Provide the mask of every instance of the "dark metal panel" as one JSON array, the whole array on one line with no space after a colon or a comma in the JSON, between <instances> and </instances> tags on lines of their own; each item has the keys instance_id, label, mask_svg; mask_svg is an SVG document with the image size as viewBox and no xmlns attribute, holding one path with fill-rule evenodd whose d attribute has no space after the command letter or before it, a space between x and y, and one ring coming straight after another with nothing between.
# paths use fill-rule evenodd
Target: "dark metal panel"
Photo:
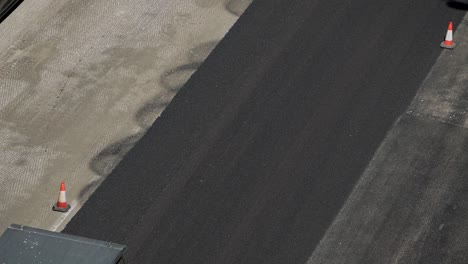
<instances>
[{"instance_id":1,"label":"dark metal panel","mask_svg":"<svg viewBox=\"0 0 468 264\"><path fill-rule=\"evenodd\" d=\"M35 263L41 263L80 264L84 263L95 264L114 264L118 262L127 248L122 245L65 234L52 232L24 226L15 225L11 225L0 238L0 263L11 264L22 263L20 264Z\"/></svg>"}]
</instances>

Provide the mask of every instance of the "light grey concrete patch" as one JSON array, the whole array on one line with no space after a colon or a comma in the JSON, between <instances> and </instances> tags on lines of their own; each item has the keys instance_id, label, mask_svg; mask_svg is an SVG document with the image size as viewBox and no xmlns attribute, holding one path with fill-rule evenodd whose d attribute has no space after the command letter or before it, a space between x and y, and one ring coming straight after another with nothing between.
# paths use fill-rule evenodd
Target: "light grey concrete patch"
<instances>
[{"instance_id":1,"label":"light grey concrete patch","mask_svg":"<svg viewBox=\"0 0 468 264\"><path fill-rule=\"evenodd\" d=\"M308 263L446 263L466 263L468 259L468 177L468 130L457 126L404 114L388 135L339 214L321 242L314 252Z\"/></svg>"},{"instance_id":2,"label":"light grey concrete patch","mask_svg":"<svg viewBox=\"0 0 468 264\"><path fill-rule=\"evenodd\" d=\"M25 0L19 8L0 25L0 162L0 234L11 222L47 229L60 229L84 202L161 113L180 88L197 69L238 17L228 10L226 1L175 0L171 1L107 1L73 0L57 1L43 0L39 1ZM68 200L75 206L70 213L64 215L50 210L57 197L60 180L66 180ZM246 4L237 4L242 10Z\"/></svg>"},{"instance_id":3,"label":"light grey concrete patch","mask_svg":"<svg viewBox=\"0 0 468 264\"><path fill-rule=\"evenodd\" d=\"M468 127L468 69L467 65L468 57L468 20L466 16L462 23L454 33L454 40L457 44L456 48L452 50L445 50L436 63L428 77L409 108L407 113L467 127Z\"/></svg>"}]
</instances>

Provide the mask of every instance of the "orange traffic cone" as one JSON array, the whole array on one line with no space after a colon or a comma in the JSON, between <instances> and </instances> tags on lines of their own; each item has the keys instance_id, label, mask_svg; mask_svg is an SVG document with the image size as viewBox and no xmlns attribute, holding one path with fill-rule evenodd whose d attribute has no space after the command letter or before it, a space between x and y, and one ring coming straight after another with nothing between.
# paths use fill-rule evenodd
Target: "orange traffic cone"
<instances>
[{"instance_id":1,"label":"orange traffic cone","mask_svg":"<svg viewBox=\"0 0 468 264\"><path fill-rule=\"evenodd\" d=\"M52 209L55 211L62 212L68 212L71 207L66 201L66 194L65 183L63 182L61 182L60 190L58 200L56 204L55 203Z\"/></svg>"},{"instance_id":2,"label":"orange traffic cone","mask_svg":"<svg viewBox=\"0 0 468 264\"><path fill-rule=\"evenodd\" d=\"M441 43L440 47L448 49L452 49L455 47L455 43L453 43L453 25L451 21L448 26L448 29L446 34L445 41Z\"/></svg>"}]
</instances>

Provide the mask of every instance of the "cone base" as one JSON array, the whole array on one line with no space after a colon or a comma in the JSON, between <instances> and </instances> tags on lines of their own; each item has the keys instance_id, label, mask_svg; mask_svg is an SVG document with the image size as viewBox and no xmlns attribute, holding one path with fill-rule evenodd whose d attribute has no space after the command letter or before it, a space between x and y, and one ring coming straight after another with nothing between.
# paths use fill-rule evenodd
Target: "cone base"
<instances>
[{"instance_id":1,"label":"cone base","mask_svg":"<svg viewBox=\"0 0 468 264\"><path fill-rule=\"evenodd\" d=\"M56 206L58 205L56 204L54 204L52 208L53 211L63 212L67 212L69 211L71 207L70 204L66 204L68 205L64 208Z\"/></svg>"},{"instance_id":2,"label":"cone base","mask_svg":"<svg viewBox=\"0 0 468 264\"><path fill-rule=\"evenodd\" d=\"M442 42L440 45L441 48L452 49L455 47L455 43L454 43L451 45L450 46L445 44L445 42Z\"/></svg>"}]
</instances>

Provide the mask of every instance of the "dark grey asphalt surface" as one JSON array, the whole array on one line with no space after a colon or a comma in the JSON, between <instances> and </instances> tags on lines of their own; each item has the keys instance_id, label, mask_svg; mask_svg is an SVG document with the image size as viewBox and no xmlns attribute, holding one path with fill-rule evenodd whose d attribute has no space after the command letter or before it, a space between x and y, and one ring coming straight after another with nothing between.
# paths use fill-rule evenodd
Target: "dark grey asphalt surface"
<instances>
[{"instance_id":1,"label":"dark grey asphalt surface","mask_svg":"<svg viewBox=\"0 0 468 264\"><path fill-rule=\"evenodd\" d=\"M448 21L459 22L465 11L450 8L440 0L388 1L379 0L331 1L315 1L259 0L254 2L146 134L65 228L64 232L124 244L130 248L127 256L129 263L305 263L342 205L392 123L405 109L440 52L439 45L444 36Z\"/></svg>"},{"instance_id":2,"label":"dark grey asphalt surface","mask_svg":"<svg viewBox=\"0 0 468 264\"><path fill-rule=\"evenodd\" d=\"M468 130L464 127L408 114L404 114L387 135L383 143L379 148L344 207L315 250L308 264L331 263L363 264L372 263L387 264L402 263L437 264L461 264L468 263L468 174Z\"/></svg>"}]
</instances>

